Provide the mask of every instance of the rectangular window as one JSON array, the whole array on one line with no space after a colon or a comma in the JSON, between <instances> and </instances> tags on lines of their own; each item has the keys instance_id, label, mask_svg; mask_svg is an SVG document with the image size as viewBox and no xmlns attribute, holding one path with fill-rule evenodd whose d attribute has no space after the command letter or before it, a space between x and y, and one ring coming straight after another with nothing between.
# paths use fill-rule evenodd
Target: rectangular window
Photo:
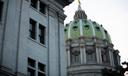
<instances>
[{"instance_id":1,"label":"rectangular window","mask_svg":"<svg viewBox=\"0 0 128 76\"><path fill-rule=\"evenodd\" d=\"M3 8L3 3L4 2L0 1L0 22L2 19L2 14L3 10L2 12Z\"/></svg>"},{"instance_id":2,"label":"rectangular window","mask_svg":"<svg viewBox=\"0 0 128 76\"><path fill-rule=\"evenodd\" d=\"M46 14L46 5L42 2L40 0L40 4L39 8L40 6L39 10L41 13Z\"/></svg>"},{"instance_id":3,"label":"rectangular window","mask_svg":"<svg viewBox=\"0 0 128 76\"><path fill-rule=\"evenodd\" d=\"M28 75L26 76L35 76L35 70L28 68Z\"/></svg>"},{"instance_id":4,"label":"rectangular window","mask_svg":"<svg viewBox=\"0 0 128 76\"><path fill-rule=\"evenodd\" d=\"M46 68L45 64L39 63L41 62L36 63L36 61L30 58L28 58L28 65L27 72L27 76L46 76L46 73L45 68Z\"/></svg>"},{"instance_id":5,"label":"rectangular window","mask_svg":"<svg viewBox=\"0 0 128 76\"><path fill-rule=\"evenodd\" d=\"M27 72L28 70L28 75L26 76L35 76L35 64L36 66L35 60L34 60L30 58L28 58L28 68Z\"/></svg>"},{"instance_id":6,"label":"rectangular window","mask_svg":"<svg viewBox=\"0 0 128 76\"><path fill-rule=\"evenodd\" d=\"M34 69L35 65L35 60L28 58L28 66L33 67Z\"/></svg>"},{"instance_id":7,"label":"rectangular window","mask_svg":"<svg viewBox=\"0 0 128 76\"><path fill-rule=\"evenodd\" d=\"M34 39L36 38L36 21L32 20L31 18L30 20L30 28L29 26L30 30L29 28L30 36L33 40Z\"/></svg>"},{"instance_id":8,"label":"rectangular window","mask_svg":"<svg viewBox=\"0 0 128 76\"><path fill-rule=\"evenodd\" d=\"M37 9L38 5L38 0L31 0L31 5L32 7Z\"/></svg>"},{"instance_id":9,"label":"rectangular window","mask_svg":"<svg viewBox=\"0 0 128 76\"><path fill-rule=\"evenodd\" d=\"M39 37L40 43L45 44L45 27L43 25L39 24Z\"/></svg>"},{"instance_id":10,"label":"rectangular window","mask_svg":"<svg viewBox=\"0 0 128 76\"><path fill-rule=\"evenodd\" d=\"M38 63L38 67L39 73L38 71L38 76L46 76L45 73L45 65L41 63Z\"/></svg>"}]
</instances>

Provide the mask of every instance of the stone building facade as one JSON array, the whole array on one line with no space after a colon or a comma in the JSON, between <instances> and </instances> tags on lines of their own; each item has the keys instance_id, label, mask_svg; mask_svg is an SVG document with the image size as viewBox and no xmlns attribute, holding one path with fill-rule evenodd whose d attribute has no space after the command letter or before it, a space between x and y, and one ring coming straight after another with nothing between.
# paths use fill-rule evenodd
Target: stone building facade
<instances>
[{"instance_id":1,"label":"stone building facade","mask_svg":"<svg viewBox=\"0 0 128 76\"><path fill-rule=\"evenodd\" d=\"M66 61L65 53L66 55L64 44L64 31L63 33L64 27L63 22L65 18L65 16L63 12L63 7L67 5L73 1L71 0L0 0L0 76L67 76Z\"/></svg>"}]
</instances>

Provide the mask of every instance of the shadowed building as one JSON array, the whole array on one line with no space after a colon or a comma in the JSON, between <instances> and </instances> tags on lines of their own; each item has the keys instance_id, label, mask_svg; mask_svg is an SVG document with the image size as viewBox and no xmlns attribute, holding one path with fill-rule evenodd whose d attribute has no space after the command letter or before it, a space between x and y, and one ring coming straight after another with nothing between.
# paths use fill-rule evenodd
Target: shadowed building
<instances>
[{"instance_id":1,"label":"shadowed building","mask_svg":"<svg viewBox=\"0 0 128 76\"><path fill-rule=\"evenodd\" d=\"M75 19L68 24L66 24L65 29L65 37L67 57L68 65L68 76L102 76L102 69L106 68L109 69L115 70L115 69L119 64L120 66L120 60L119 51L114 49L111 40L109 33L107 31L103 26L99 24L94 21L87 19L87 16L85 12L81 8L80 4L79 3L78 9L75 13L74 18Z\"/></svg>"},{"instance_id":2,"label":"shadowed building","mask_svg":"<svg viewBox=\"0 0 128 76\"><path fill-rule=\"evenodd\" d=\"M66 76L67 74L65 54L66 55L64 44L64 27L63 22L66 16L64 15L63 11L63 7L67 5L73 1L74 0L0 0L0 76Z\"/></svg>"}]
</instances>

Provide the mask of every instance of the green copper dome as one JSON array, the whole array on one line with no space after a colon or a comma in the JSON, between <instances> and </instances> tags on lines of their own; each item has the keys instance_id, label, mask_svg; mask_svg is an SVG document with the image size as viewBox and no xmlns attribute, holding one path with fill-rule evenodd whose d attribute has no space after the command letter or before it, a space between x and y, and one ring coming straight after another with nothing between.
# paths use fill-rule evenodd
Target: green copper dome
<instances>
[{"instance_id":1,"label":"green copper dome","mask_svg":"<svg viewBox=\"0 0 128 76\"><path fill-rule=\"evenodd\" d=\"M111 41L110 37L108 33L102 26L102 25L99 24L94 21L88 20L86 15L84 11L82 10L80 6L79 7L77 11L76 10L74 17L74 21L71 21L68 25L67 23L64 30L65 32L65 40L72 39L77 39L81 37L90 38L95 38L99 39L106 40L111 43Z\"/></svg>"}]
</instances>

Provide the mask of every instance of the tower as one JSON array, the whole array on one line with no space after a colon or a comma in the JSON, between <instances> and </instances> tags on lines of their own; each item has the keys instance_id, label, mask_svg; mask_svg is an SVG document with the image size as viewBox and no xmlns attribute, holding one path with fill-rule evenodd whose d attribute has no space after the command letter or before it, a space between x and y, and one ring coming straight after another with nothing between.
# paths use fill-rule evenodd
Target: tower
<instances>
[{"instance_id":1,"label":"tower","mask_svg":"<svg viewBox=\"0 0 128 76\"><path fill-rule=\"evenodd\" d=\"M68 68L68 76L102 76L102 69L106 68L109 69L115 70L115 69L119 64L120 66L120 60L119 51L114 49L113 46L110 36L106 29L101 25L94 21L88 19L86 13L82 9L80 3L78 6L78 11L77 9L74 16L74 20L70 22L71 23L65 25L65 30L64 28L65 34L65 45L67 54Z\"/></svg>"},{"instance_id":2,"label":"tower","mask_svg":"<svg viewBox=\"0 0 128 76\"><path fill-rule=\"evenodd\" d=\"M66 76L67 74L66 63L64 47L64 31L60 31L64 29L64 27L63 22L65 18L65 16L63 12L63 7L64 7L72 2L74 0L0 0L0 76Z\"/></svg>"}]
</instances>

